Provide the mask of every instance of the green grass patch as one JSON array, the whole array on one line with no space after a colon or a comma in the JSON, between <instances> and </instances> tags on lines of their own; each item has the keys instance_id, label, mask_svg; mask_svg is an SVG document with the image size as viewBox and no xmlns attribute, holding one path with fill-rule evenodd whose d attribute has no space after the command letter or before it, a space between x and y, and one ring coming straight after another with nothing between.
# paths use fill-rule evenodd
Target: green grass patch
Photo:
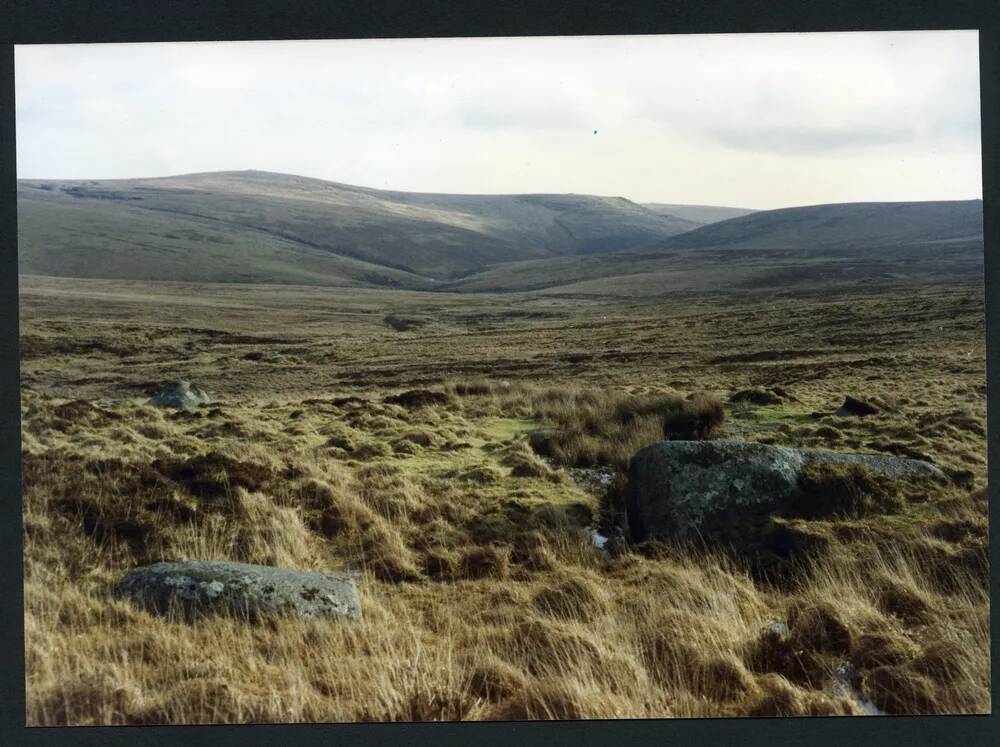
<instances>
[{"instance_id":1,"label":"green grass patch","mask_svg":"<svg viewBox=\"0 0 1000 747\"><path fill-rule=\"evenodd\" d=\"M489 419L481 424L478 430L489 441L497 441L504 442L509 441L521 435L526 434L538 427L538 421L531 419L503 418Z\"/></svg>"}]
</instances>

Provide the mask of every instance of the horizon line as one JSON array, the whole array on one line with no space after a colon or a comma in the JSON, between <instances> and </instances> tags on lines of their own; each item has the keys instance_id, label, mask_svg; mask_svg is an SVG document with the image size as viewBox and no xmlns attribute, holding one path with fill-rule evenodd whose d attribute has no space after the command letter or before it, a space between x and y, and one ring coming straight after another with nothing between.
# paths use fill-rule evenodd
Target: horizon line
<instances>
[{"instance_id":1,"label":"horizon line","mask_svg":"<svg viewBox=\"0 0 1000 747\"><path fill-rule=\"evenodd\" d=\"M286 172L250 168L246 169L226 169L186 172L154 176L108 177L54 177L16 176L17 182L114 182L162 180L198 176L233 174L263 174L322 182L339 186L376 192L410 194L432 196L469 197L577 196L585 196L625 200L639 206L652 205L671 205L685 207L703 207L763 212L799 208L841 205L882 204L910 204L948 202L983 202L983 197L913 200L886 199L878 200L859 200L839 202L807 203L766 208L753 208L744 206L722 205L705 202L692 202L640 201L621 195L604 194L584 192L500 192L494 193L411 190L376 187L337 181L330 179Z\"/></svg>"}]
</instances>

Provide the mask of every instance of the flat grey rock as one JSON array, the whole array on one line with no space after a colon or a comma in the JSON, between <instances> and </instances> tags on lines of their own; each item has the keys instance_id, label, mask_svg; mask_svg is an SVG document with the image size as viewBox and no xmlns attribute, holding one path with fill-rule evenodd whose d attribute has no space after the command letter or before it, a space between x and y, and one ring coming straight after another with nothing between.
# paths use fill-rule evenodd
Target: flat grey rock
<instances>
[{"instance_id":1,"label":"flat grey rock","mask_svg":"<svg viewBox=\"0 0 1000 747\"><path fill-rule=\"evenodd\" d=\"M363 619L355 582L351 578L319 572L294 570L226 561L187 561L158 563L138 568L128 573L114 588L114 595L155 614L189 619L215 614L225 615L253 620L271 616L288 616L307 619Z\"/></svg>"},{"instance_id":2,"label":"flat grey rock","mask_svg":"<svg viewBox=\"0 0 1000 747\"><path fill-rule=\"evenodd\" d=\"M212 402L211 397L202 389L192 386L188 381L180 381L166 386L149 400L149 404L160 407L169 407L185 409L194 409L200 406Z\"/></svg>"},{"instance_id":3,"label":"flat grey rock","mask_svg":"<svg viewBox=\"0 0 1000 747\"><path fill-rule=\"evenodd\" d=\"M928 462L873 454L850 454L811 449L798 449L732 440L708 441L663 441L640 450L631 460L625 494L626 511L633 542L646 539L681 540L704 535L711 520L726 516L730 523L762 513L776 512L799 496L799 479L804 467L810 462L859 464L886 478L946 482L947 478L938 468Z\"/></svg>"}]
</instances>

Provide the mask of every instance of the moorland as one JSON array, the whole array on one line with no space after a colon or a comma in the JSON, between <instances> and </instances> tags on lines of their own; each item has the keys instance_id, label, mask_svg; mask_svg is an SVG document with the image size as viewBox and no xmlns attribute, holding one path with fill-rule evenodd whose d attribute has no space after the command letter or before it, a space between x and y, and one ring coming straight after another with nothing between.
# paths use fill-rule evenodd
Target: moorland
<instances>
[{"instance_id":1,"label":"moorland","mask_svg":"<svg viewBox=\"0 0 1000 747\"><path fill-rule=\"evenodd\" d=\"M982 203L877 204L715 214L583 196L486 198L388 193L255 173L119 183L24 182L19 186L21 356L27 718L30 725L983 713L990 710ZM952 480L939 490L898 495L891 511L831 511L805 518L773 517L791 542L765 573L752 555L723 542L679 545L618 539L622 474L637 449L664 438L720 438L933 460ZM186 559L221 559L352 574L365 611L362 623L274 619L258 625L223 617L188 622L155 617L111 596L112 584L137 564ZM190 411L156 408L147 401L162 385L187 379L213 394L213 404ZM869 403L873 415L837 414L847 396Z\"/></svg>"}]
</instances>

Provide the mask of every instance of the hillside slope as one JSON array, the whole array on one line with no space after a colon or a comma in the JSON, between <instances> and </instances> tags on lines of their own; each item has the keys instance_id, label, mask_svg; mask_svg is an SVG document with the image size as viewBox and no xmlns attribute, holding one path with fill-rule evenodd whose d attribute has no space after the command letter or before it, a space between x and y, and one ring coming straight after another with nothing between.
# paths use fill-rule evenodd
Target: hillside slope
<instances>
[{"instance_id":1,"label":"hillside slope","mask_svg":"<svg viewBox=\"0 0 1000 747\"><path fill-rule=\"evenodd\" d=\"M983 239L982 200L963 201L860 203L833 204L760 211L701 227L681 237L672 237L657 246L666 249L725 248L738 249L798 249L807 246L814 248L876 247L897 246Z\"/></svg>"},{"instance_id":2,"label":"hillside slope","mask_svg":"<svg viewBox=\"0 0 1000 747\"><path fill-rule=\"evenodd\" d=\"M785 291L849 284L943 281L982 276L983 265L982 201L828 205L757 212L703 227L669 239L654 247L625 253L514 262L487 269L448 285L453 291L488 291L543 290L581 295L624 295L647 296L686 292L720 292L743 289Z\"/></svg>"},{"instance_id":3,"label":"hillside slope","mask_svg":"<svg viewBox=\"0 0 1000 747\"><path fill-rule=\"evenodd\" d=\"M575 195L451 195L383 191L287 175L252 171L210 173L152 179L89 181L19 181L18 190L20 271L24 274L119 279L386 287L418 290L499 291L554 289L576 294L642 295L686 291L814 285L845 280L867 282L874 278L960 278L982 272L982 202L854 203L753 212L704 225L664 212L673 208L692 218L713 219L737 209L706 206L642 206L622 198Z\"/></svg>"},{"instance_id":4,"label":"hillside slope","mask_svg":"<svg viewBox=\"0 0 1000 747\"><path fill-rule=\"evenodd\" d=\"M367 285L421 287L430 283L419 275L339 255L259 229L210 217L138 208L130 203L99 199L79 200L23 196L27 190L20 188L18 204L19 232L19 265L20 273L64 277L221 282L284 283L315 285Z\"/></svg>"},{"instance_id":5,"label":"hillside slope","mask_svg":"<svg viewBox=\"0 0 1000 747\"><path fill-rule=\"evenodd\" d=\"M251 171L197 174L165 178L92 181L21 180L18 187L21 272L57 276L295 282L328 284L359 283L427 288L437 280L458 277L501 262L640 248L696 227L695 223L651 211L624 198L581 195L454 195L389 192L287 175Z\"/></svg>"}]
</instances>

